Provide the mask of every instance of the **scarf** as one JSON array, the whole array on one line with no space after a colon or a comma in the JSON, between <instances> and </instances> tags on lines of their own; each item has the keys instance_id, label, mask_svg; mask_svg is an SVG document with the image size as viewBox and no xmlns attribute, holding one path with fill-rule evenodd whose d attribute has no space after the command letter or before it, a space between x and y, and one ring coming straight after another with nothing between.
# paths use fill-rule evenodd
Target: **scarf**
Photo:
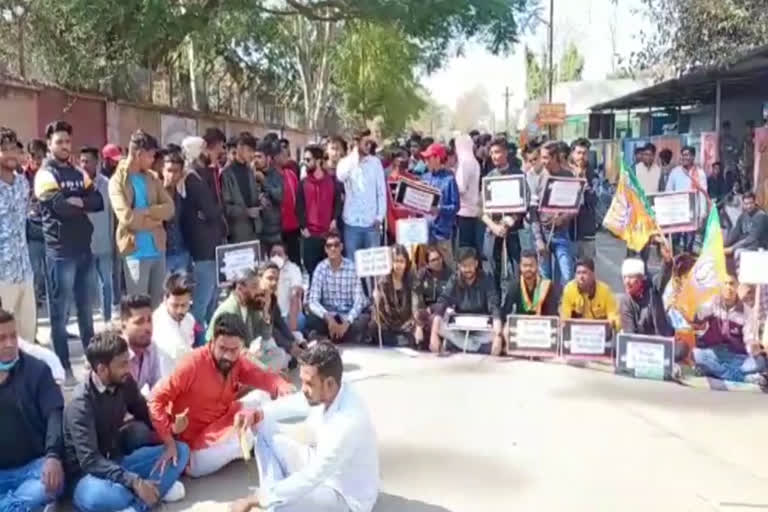
<instances>
[{"instance_id":1,"label":"scarf","mask_svg":"<svg viewBox=\"0 0 768 512\"><path fill-rule=\"evenodd\" d=\"M520 285L522 300L522 305L523 313L528 313L535 312L536 315L541 315L542 306L546 299L550 290L551 282L552 281L538 277L534 291L533 298L530 297L523 278L521 275L520 280Z\"/></svg>"}]
</instances>

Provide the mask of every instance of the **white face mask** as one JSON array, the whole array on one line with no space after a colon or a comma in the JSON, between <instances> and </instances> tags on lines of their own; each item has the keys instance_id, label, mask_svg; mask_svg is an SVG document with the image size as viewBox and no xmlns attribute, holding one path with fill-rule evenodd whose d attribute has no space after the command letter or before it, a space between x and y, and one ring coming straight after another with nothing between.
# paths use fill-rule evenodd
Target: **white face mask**
<instances>
[{"instance_id":1,"label":"white face mask","mask_svg":"<svg viewBox=\"0 0 768 512\"><path fill-rule=\"evenodd\" d=\"M281 269L282 269L285 263L285 259L280 256L276 255L271 257L271 261L275 264Z\"/></svg>"}]
</instances>

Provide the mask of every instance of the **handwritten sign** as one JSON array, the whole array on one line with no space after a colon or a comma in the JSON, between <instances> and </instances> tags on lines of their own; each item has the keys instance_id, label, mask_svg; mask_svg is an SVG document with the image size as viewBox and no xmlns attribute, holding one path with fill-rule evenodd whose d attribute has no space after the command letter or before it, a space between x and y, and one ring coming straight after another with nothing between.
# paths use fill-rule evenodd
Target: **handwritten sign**
<instances>
[{"instance_id":1,"label":"handwritten sign","mask_svg":"<svg viewBox=\"0 0 768 512\"><path fill-rule=\"evenodd\" d=\"M559 318L521 315L509 315L507 325L509 336L509 346L508 353L511 355L529 357L554 357L558 356L559 340Z\"/></svg>"},{"instance_id":2,"label":"handwritten sign","mask_svg":"<svg viewBox=\"0 0 768 512\"><path fill-rule=\"evenodd\" d=\"M482 191L483 211L486 213L525 213L528 208L528 191L525 181L525 176L521 174L519 175L499 176L483 178L482 185Z\"/></svg>"},{"instance_id":3,"label":"handwritten sign","mask_svg":"<svg viewBox=\"0 0 768 512\"><path fill-rule=\"evenodd\" d=\"M675 342L674 338L628 334L621 333L617 338L617 349L616 366L617 372L637 378L657 380L672 380L674 371L674 364Z\"/></svg>"},{"instance_id":4,"label":"handwritten sign","mask_svg":"<svg viewBox=\"0 0 768 512\"><path fill-rule=\"evenodd\" d=\"M612 353L613 347L611 330L607 321L597 320L568 319L562 321L562 344L563 356L569 359L593 360L609 362L613 361Z\"/></svg>"},{"instance_id":5,"label":"handwritten sign","mask_svg":"<svg viewBox=\"0 0 768 512\"><path fill-rule=\"evenodd\" d=\"M649 194L649 199L652 203L656 220L663 233L675 233L693 231L697 229L696 213L696 193L692 191L677 192L653 194Z\"/></svg>"},{"instance_id":6,"label":"handwritten sign","mask_svg":"<svg viewBox=\"0 0 768 512\"><path fill-rule=\"evenodd\" d=\"M548 176L544 185L544 191L540 200L539 210L545 213L578 213L586 184L586 179Z\"/></svg>"},{"instance_id":7,"label":"handwritten sign","mask_svg":"<svg viewBox=\"0 0 768 512\"><path fill-rule=\"evenodd\" d=\"M245 270L255 270L261 260L261 249L259 240L240 243L223 245L216 247L215 252L215 256L217 272L217 281L220 287L231 283Z\"/></svg>"},{"instance_id":8,"label":"handwritten sign","mask_svg":"<svg viewBox=\"0 0 768 512\"><path fill-rule=\"evenodd\" d=\"M768 251L744 251L740 253L739 272L739 282L746 284L768 284L768 272L763 271L768 268Z\"/></svg>"},{"instance_id":9,"label":"handwritten sign","mask_svg":"<svg viewBox=\"0 0 768 512\"><path fill-rule=\"evenodd\" d=\"M423 183L405 179L401 179L398 183L398 187L395 196L395 201L400 204L417 212L424 213L431 213L432 209L438 207L441 195L440 191Z\"/></svg>"},{"instance_id":10,"label":"handwritten sign","mask_svg":"<svg viewBox=\"0 0 768 512\"><path fill-rule=\"evenodd\" d=\"M429 232L427 219L423 218L413 218L411 219L398 219L396 222L396 233L397 243L407 247L422 244L427 244Z\"/></svg>"},{"instance_id":11,"label":"handwritten sign","mask_svg":"<svg viewBox=\"0 0 768 512\"><path fill-rule=\"evenodd\" d=\"M379 247L367 249L362 249L355 252L355 258L356 270L358 277L371 277L387 275L391 272L392 266L392 255L390 246Z\"/></svg>"}]
</instances>

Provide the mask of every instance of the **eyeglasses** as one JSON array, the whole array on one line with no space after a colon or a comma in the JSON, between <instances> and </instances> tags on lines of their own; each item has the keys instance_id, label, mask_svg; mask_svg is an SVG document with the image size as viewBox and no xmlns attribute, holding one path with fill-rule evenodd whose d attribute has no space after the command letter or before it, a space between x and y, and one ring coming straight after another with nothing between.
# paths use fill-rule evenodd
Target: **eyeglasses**
<instances>
[{"instance_id":1,"label":"eyeglasses","mask_svg":"<svg viewBox=\"0 0 768 512\"><path fill-rule=\"evenodd\" d=\"M326 243L325 246L328 249L338 248L342 245L338 242L329 242L331 243Z\"/></svg>"}]
</instances>

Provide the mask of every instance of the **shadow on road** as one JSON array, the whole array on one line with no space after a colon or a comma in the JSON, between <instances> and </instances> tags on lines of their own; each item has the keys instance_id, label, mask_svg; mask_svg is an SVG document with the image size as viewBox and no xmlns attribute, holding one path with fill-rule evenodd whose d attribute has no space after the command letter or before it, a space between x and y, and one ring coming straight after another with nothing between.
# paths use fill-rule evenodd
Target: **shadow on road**
<instances>
[{"instance_id":1,"label":"shadow on road","mask_svg":"<svg viewBox=\"0 0 768 512\"><path fill-rule=\"evenodd\" d=\"M405 498L385 493L380 493L378 500L374 508L374 512L453 512L441 506L433 505L419 501Z\"/></svg>"}]
</instances>

